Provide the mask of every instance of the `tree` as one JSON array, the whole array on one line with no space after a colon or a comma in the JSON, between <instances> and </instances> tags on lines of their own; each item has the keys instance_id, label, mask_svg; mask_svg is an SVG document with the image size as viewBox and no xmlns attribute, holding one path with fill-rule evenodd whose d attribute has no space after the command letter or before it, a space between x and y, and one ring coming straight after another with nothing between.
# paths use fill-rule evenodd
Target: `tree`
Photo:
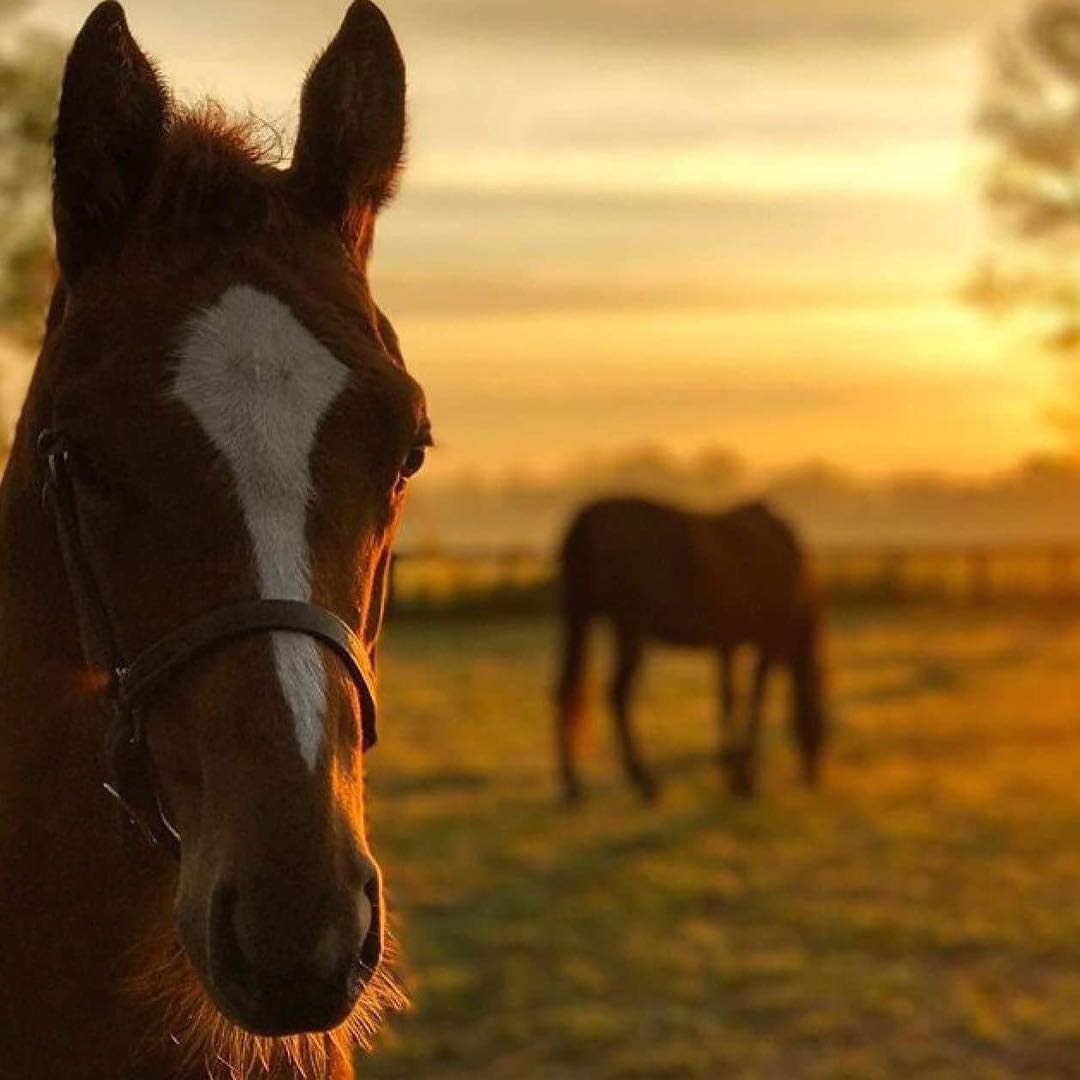
<instances>
[{"instance_id":1,"label":"tree","mask_svg":"<svg viewBox=\"0 0 1080 1080\"><path fill-rule=\"evenodd\" d=\"M973 300L994 313L1026 312L1033 318L1037 332L1048 347L1066 359L1080 359L1080 0L1037 0L1020 19L993 40L985 84L977 112L977 127L994 148L984 189L995 232L995 247L979 268L969 290ZM1076 446L1080 444L1080 408L1068 404L1052 413L1052 418ZM1080 399L1080 365L1070 364L1065 370L1073 392L1069 401Z\"/></svg>"},{"instance_id":2,"label":"tree","mask_svg":"<svg viewBox=\"0 0 1080 1080\"><path fill-rule=\"evenodd\" d=\"M0 0L0 29L7 30L8 46L0 51L0 257L0 330L30 340L39 334L44 310L54 278L50 224L50 143L64 53L63 45L55 37L20 27L17 23L27 0Z\"/></svg>"}]
</instances>

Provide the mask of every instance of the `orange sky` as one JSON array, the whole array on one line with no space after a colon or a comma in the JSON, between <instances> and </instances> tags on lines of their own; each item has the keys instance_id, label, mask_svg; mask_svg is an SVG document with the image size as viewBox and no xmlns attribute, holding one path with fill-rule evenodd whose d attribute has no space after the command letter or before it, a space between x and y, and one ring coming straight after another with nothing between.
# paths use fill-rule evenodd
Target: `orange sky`
<instances>
[{"instance_id":1,"label":"orange sky","mask_svg":"<svg viewBox=\"0 0 1080 1080\"><path fill-rule=\"evenodd\" d=\"M864 472L936 466L974 472L996 468L1054 440L1042 417L1055 385L1051 362L1026 353L1018 333L994 327L954 299L983 243L977 191L977 156L969 135L982 47L990 27L1013 5L995 0L759 0L754 4L709 0L548 0L386 0L411 65L412 141L410 171L399 200L384 218L373 276L380 298L396 321L413 370L427 386L441 446L435 466L547 465L616 443L653 441L688 453L704 442L728 443L758 465L822 456ZM214 93L229 103L290 124L299 80L314 51L334 31L344 5L323 0L129 1L132 28L184 94ZM89 6L85 0L41 0L34 18L71 34Z\"/></svg>"}]
</instances>

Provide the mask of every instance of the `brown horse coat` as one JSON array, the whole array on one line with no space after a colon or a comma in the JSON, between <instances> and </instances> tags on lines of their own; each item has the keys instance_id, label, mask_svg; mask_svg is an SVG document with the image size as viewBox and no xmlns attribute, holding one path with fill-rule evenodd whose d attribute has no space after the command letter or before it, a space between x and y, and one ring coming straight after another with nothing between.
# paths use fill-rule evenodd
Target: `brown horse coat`
<instances>
[{"instance_id":1,"label":"brown horse coat","mask_svg":"<svg viewBox=\"0 0 1080 1080\"><path fill-rule=\"evenodd\" d=\"M750 503L720 514L698 514L636 497L597 501L581 510L570 526L560 553L562 606L566 640L563 666L558 688L560 761L565 792L571 800L580 794L575 762L581 718L584 653L589 624L597 618L611 622L619 653L610 693L623 755L630 776L646 798L655 797L657 783L640 756L628 717L628 700L646 642L716 650L721 660L725 723L731 736L731 654L740 645L753 645L758 657L750 717L741 746L728 746L723 760L736 765L733 781L740 791L753 786L753 757L765 678L773 664L787 665L794 677L794 723L805 758L808 779L815 773L823 732L820 702L819 599L808 561L793 529L762 502Z\"/></svg>"},{"instance_id":2,"label":"brown horse coat","mask_svg":"<svg viewBox=\"0 0 1080 1080\"><path fill-rule=\"evenodd\" d=\"M133 39L119 4L101 3L76 39L66 67L55 146L55 217L61 280L0 493L0 1076L12 1080L165 1080L352 1077L354 1048L370 1037L382 1008L403 1003L380 960L385 914L380 878L367 844L357 688L333 654L311 639L275 632L232 642L198 657L148 703L143 721L152 786L182 838L179 865L125 829L102 784L110 778L108 672L91 667L80 646L73 590L42 490L50 468L35 444L44 429L60 428L69 444L79 533L111 627L129 660L177 628L213 610L243 602L283 600L316 605L343 621L372 656L380 625L390 547L411 477L430 442L423 393L405 371L394 333L372 299L366 272L376 213L393 191L404 140L405 67L386 19L368 0L358 0L304 85L297 151L288 170L267 159L254 126L229 122L218 109L180 110Z\"/></svg>"}]
</instances>

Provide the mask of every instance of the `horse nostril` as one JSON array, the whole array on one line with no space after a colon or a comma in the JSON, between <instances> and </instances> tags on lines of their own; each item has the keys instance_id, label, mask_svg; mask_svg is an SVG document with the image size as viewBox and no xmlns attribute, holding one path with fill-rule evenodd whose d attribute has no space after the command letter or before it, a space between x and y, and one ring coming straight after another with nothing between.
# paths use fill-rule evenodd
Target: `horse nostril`
<instances>
[{"instance_id":1,"label":"horse nostril","mask_svg":"<svg viewBox=\"0 0 1080 1080\"><path fill-rule=\"evenodd\" d=\"M380 872L377 864L372 857L365 852L354 849L349 859L347 872L349 884L366 894L372 889L378 890L380 879Z\"/></svg>"},{"instance_id":2,"label":"horse nostril","mask_svg":"<svg viewBox=\"0 0 1080 1080\"><path fill-rule=\"evenodd\" d=\"M381 960L384 942L384 925L382 905L381 877L377 865L370 858L365 856L366 872L364 883L355 900L357 916L357 935L358 951L349 971L349 991L356 995L372 978Z\"/></svg>"},{"instance_id":3,"label":"horse nostril","mask_svg":"<svg viewBox=\"0 0 1080 1080\"><path fill-rule=\"evenodd\" d=\"M352 865L353 870L351 903L355 914L355 931L353 951L348 973L349 993L355 996L371 981L382 957L383 918L382 913L382 882L377 863L368 855L357 852Z\"/></svg>"},{"instance_id":4,"label":"horse nostril","mask_svg":"<svg viewBox=\"0 0 1080 1080\"><path fill-rule=\"evenodd\" d=\"M234 887L219 884L214 890L211 901L210 918L210 934L212 965L215 980L227 985L233 995L239 995L247 1005L254 1005L254 996L250 982L250 970L239 939L236 923L237 905L237 893Z\"/></svg>"}]
</instances>

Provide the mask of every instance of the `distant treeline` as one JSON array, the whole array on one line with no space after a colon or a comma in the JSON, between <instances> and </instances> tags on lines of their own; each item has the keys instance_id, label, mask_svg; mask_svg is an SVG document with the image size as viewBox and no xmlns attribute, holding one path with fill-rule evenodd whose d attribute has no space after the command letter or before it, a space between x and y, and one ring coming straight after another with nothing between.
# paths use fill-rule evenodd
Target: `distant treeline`
<instances>
[{"instance_id":1,"label":"distant treeline","mask_svg":"<svg viewBox=\"0 0 1080 1080\"><path fill-rule=\"evenodd\" d=\"M1011 469L986 478L962 479L943 473L899 474L878 480L864 480L837 466L813 462L763 475L750 469L731 450L708 448L692 458L682 458L650 447L583 462L548 477L514 472L489 481L463 475L416 485L400 546L401 550L526 548L551 551L576 508L589 499L606 494L643 494L705 509L723 507L746 497L764 497L793 521L812 545L822 548L884 545L961 547L1080 542L1080 460L1063 456L1035 456Z\"/></svg>"}]
</instances>

